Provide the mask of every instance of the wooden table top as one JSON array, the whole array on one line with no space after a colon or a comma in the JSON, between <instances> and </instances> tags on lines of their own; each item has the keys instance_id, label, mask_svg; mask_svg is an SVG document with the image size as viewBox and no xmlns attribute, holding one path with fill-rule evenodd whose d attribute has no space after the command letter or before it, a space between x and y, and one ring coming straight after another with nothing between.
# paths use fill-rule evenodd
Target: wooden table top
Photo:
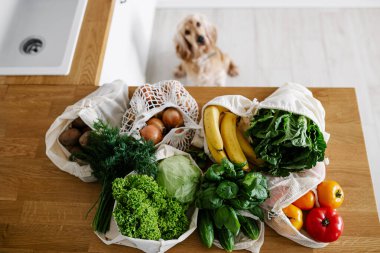
<instances>
[{"instance_id":1,"label":"wooden table top","mask_svg":"<svg viewBox=\"0 0 380 253\"><path fill-rule=\"evenodd\" d=\"M62 113L65 107L75 102L95 89L97 87L71 86L0 85L0 252L44 252L48 251L73 252L139 252L137 250L121 246L107 246L100 241L93 232L90 226L94 212L92 212L86 220L85 216L88 210L97 199L100 188L98 183L85 183L74 177L61 171L46 157L44 139L45 133L56 117ZM327 178L337 180L344 189L346 195L345 202L338 212L343 216L345 224L344 232L340 239L323 249L314 250L306 248L278 235L267 226L265 232L265 240L261 252L380 252L380 226L377 214L356 98L354 88L312 88L313 94L325 105L327 130L331 135L327 151L330 163L327 169ZM201 106L215 96L226 94L241 94L251 99L255 98L262 100L275 90L272 88L256 88L252 87L230 88L207 88L189 87L188 89ZM189 238L169 251L172 252L224 252L214 247L207 251L200 243L196 232Z\"/></svg>"},{"instance_id":2,"label":"wooden table top","mask_svg":"<svg viewBox=\"0 0 380 253\"><path fill-rule=\"evenodd\" d=\"M71 69L69 74L65 76L61 75L46 75L24 76L0 76L0 84L38 84L61 85L97 85L99 82L109 32L115 0L89 0L87 4L85 15L82 24L80 33L76 47Z\"/></svg>"}]
</instances>

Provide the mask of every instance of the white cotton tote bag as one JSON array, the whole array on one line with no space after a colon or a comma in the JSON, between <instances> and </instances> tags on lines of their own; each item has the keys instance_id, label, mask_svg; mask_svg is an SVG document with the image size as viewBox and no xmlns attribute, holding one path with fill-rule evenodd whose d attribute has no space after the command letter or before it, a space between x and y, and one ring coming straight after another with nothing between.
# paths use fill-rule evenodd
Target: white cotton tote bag
<instances>
[{"instance_id":1,"label":"white cotton tote bag","mask_svg":"<svg viewBox=\"0 0 380 253\"><path fill-rule=\"evenodd\" d=\"M101 120L115 127L120 127L123 114L124 114L127 109L129 99L128 98L128 86L121 81L114 81L114 82L101 86L96 90L87 96L72 105L67 107L63 113L59 116L56 119L47 131L45 139L46 145L46 154L55 165L60 169L79 178L85 182L92 182L97 180L92 174L92 171L89 165L84 165L82 166L75 162L69 160L70 153L58 140L59 135L68 128L73 120L79 117L91 128L96 121Z\"/></svg>"}]
</instances>

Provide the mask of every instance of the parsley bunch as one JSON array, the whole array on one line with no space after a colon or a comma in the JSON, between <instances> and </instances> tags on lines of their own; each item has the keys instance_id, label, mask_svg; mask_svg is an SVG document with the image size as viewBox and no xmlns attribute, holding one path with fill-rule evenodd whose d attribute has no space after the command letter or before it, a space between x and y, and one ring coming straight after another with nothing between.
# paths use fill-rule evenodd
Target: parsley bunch
<instances>
[{"instance_id":1,"label":"parsley bunch","mask_svg":"<svg viewBox=\"0 0 380 253\"><path fill-rule=\"evenodd\" d=\"M102 185L101 192L98 201L98 207L92 225L95 231L103 233L109 230L109 226L113 208L114 202L112 195L112 183L116 178L123 177L132 171L135 171L140 174L144 174L155 177L157 173L157 165L154 153L155 149L153 143L141 139L137 140L131 136L119 134L119 129L110 126L102 121L99 121L94 124L94 129L89 136L88 143L81 152L72 153L72 159L79 159L88 163L93 171L93 175L97 178Z\"/></svg>"}]
</instances>

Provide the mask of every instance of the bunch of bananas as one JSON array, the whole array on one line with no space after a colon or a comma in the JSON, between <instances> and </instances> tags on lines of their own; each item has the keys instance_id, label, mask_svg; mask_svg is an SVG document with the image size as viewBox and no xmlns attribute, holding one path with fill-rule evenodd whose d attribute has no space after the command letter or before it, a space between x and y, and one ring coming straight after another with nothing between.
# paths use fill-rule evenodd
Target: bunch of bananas
<instances>
[{"instance_id":1,"label":"bunch of bananas","mask_svg":"<svg viewBox=\"0 0 380 253\"><path fill-rule=\"evenodd\" d=\"M257 165L259 166L263 164L263 160L258 159L248 140L244 136L242 130L237 125L238 116L226 109L226 108L214 105L209 105L204 112L204 128L206 141L210 152L215 161L220 164L223 158L229 157L227 158L235 164L242 166L243 170L250 171L253 165Z\"/></svg>"}]
</instances>

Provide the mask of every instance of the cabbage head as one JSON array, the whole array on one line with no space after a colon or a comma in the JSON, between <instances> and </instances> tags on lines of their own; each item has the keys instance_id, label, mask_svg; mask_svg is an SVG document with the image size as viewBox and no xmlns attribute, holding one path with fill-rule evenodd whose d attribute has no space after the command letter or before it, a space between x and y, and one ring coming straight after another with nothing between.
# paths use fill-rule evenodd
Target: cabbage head
<instances>
[{"instance_id":1,"label":"cabbage head","mask_svg":"<svg viewBox=\"0 0 380 253\"><path fill-rule=\"evenodd\" d=\"M158 170L157 179L157 183L167 191L168 196L173 197L182 203L190 203L194 201L195 196L200 180L201 173L200 169L196 167L188 157L181 155L176 155L171 157L164 159L159 163Z\"/></svg>"}]
</instances>

